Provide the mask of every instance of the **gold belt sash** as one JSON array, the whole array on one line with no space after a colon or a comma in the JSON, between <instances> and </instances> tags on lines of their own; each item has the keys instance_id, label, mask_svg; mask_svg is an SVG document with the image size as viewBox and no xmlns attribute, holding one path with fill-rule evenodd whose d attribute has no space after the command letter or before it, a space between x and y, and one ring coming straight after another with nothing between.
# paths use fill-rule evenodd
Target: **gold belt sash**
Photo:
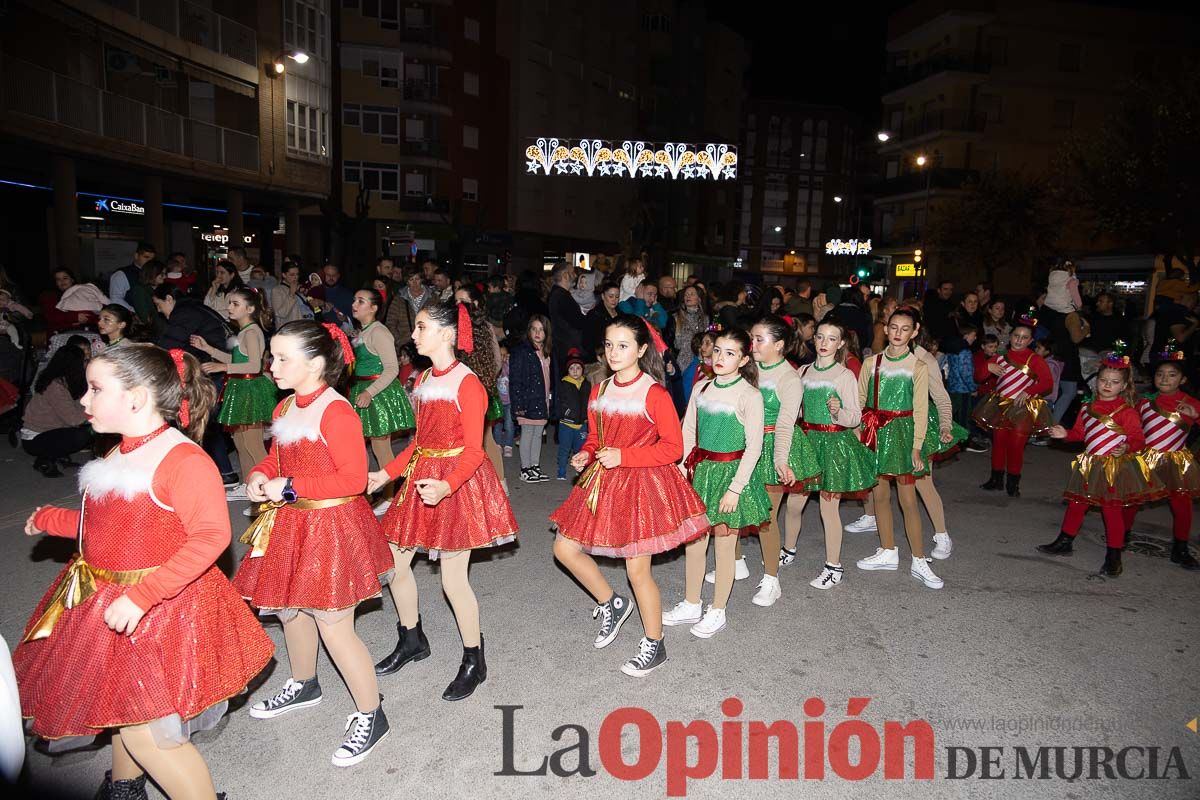
<instances>
[{"instance_id":1,"label":"gold belt sash","mask_svg":"<svg viewBox=\"0 0 1200 800\"><path fill-rule=\"evenodd\" d=\"M402 503L406 495L410 479L414 473L417 463L422 457L435 458L447 458L460 455L465 451L465 447L460 447L444 449L428 448L416 446L401 476L404 481L395 504Z\"/></svg>"},{"instance_id":2,"label":"gold belt sash","mask_svg":"<svg viewBox=\"0 0 1200 800\"><path fill-rule=\"evenodd\" d=\"M80 606L96 593L96 582L130 586L136 585L159 567L130 570L111 570L95 567L87 563L82 556L77 554L51 598L45 611L22 641L25 642L48 638L65 611Z\"/></svg>"},{"instance_id":3,"label":"gold belt sash","mask_svg":"<svg viewBox=\"0 0 1200 800\"><path fill-rule=\"evenodd\" d=\"M258 515L240 538L239 542L252 546L250 558L262 557L267 551L277 512L280 508L289 507L299 510L314 510L330 508L346 504L363 496L355 495L320 500L301 498L292 504L282 501L272 501L258 504Z\"/></svg>"}]
</instances>

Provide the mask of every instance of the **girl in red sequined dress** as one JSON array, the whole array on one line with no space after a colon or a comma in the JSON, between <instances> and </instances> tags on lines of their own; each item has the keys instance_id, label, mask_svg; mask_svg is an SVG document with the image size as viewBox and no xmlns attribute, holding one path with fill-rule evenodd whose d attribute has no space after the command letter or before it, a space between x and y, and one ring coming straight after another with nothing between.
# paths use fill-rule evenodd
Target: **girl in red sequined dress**
<instances>
[{"instance_id":1,"label":"girl in red sequined dress","mask_svg":"<svg viewBox=\"0 0 1200 800\"><path fill-rule=\"evenodd\" d=\"M478 376L455 358L455 348L470 353L475 347L468 310L465 305L433 304L418 312L412 337L420 354L430 358L433 367L423 372L412 394L418 424L413 440L396 459L368 477L371 492L396 479L404 480L382 522L386 537L393 547L396 573L390 587L399 618L399 641L392 653L376 665L377 674L392 674L407 663L427 658L431 650L421 627L418 593L410 565L418 550L441 562L442 587L453 609L463 644L463 656L458 673L442 694L444 700L454 701L468 698L487 676L483 639L480 631L478 602L467 577L471 551L507 543L515 538L518 528L501 481L482 447L488 396Z\"/></svg>"},{"instance_id":2,"label":"girl in red sequined dress","mask_svg":"<svg viewBox=\"0 0 1200 800\"><path fill-rule=\"evenodd\" d=\"M251 546L244 556L233 584L260 613L276 614L282 623L292 673L281 690L251 707L250 716L264 720L319 703L323 696L316 675L318 640L322 641L352 694L358 712L348 716L345 739L332 758L334 766L349 766L360 762L389 731L369 653L354 629L354 611L358 603L381 594L381 582L391 570L391 558L379 525L363 492L367 482L367 458L360 419L347 400L331 388L353 357L346 335L335 326L303 320L286 323L271 340L272 374L280 389L295 391L275 409L270 453L251 470L247 482L248 498L259 505L259 515L240 541Z\"/></svg>"},{"instance_id":3,"label":"girl in red sequined dress","mask_svg":"<svg viewBox=\"0 0 1200 800\"><path fill-rule=\"evenodd\" d=\"M119 434L123 440L106 458L90 462L80 473L81 511L40 506L26 523L26 533L75 538L79 552L39 604L13 657L24 714L34 734L53 740L90 738L106 729L112 729L113 765L99 796L146 798L145 772L172 798L213 798L216 794L204 759L189 741L190 733L214 726L228 704L271 659L274 645L214 562L230 543L230 527L218 469L195 441L200 439L216 395L193 356L145 345L124 345L95 358L87 368L88 390L81 401L97 433Z\"/></svg>"},{"instance_id":4,"label":"girl in red sequined dress","mask_svg":"<svg viewBox=\"0 0 1200 800\"><path fill-rule=\"evenodd\" d=\"M603 617L593 646L601 649L611 643L632 611L631 601L615 592L598 568L593 555L624 559L645 632L636 655L621 667L625 674L642 678L666 661L666 651L663 639L661 597L651 572L651 556L674 549L707 533L709 525L704 504L676 464L684 453L681 424L668 391L663 387L662 340L644 319L622 314L610 321L605 331L605 357L612 376L592 389L588 412L588 439L570 463L584 473L565 501L550 517L560 530L553 549L556 557L598 602L592 617Z\"/></svg>"}]
</instances>

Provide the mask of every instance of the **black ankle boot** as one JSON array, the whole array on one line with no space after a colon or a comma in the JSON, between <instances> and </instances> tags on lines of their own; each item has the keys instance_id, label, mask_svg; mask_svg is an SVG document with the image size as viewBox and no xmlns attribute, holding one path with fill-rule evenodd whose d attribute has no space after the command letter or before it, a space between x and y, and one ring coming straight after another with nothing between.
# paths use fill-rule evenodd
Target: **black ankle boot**
<instances>
[{"instance_id":1,"label":"black ankle boot","mask_svg":"<svg viewBox=\"0 0 1200 800\"><path fill-rule=\"evenodd\" d=\"M407 663L422 660L430 656L431 652L428 641L423 632L420 619L419 620L414 628L405 628L401 622L397 624L399 639L395 649L386 657L375 665L375 671L378 676L389 675L396 672Z\"/></svg>"},{"instance_id":2,"label":"black ankle boot","mask_svg":"<svg viewBox=\"0 0 1200 800\"><path fill-rule=\"evenodd\" d=\"M1013 497L1019 497L1020 495L1019 487L1021 475L1017 474L1007 474L1006 489L1008 496Z\"/></svg>"},{"instance_id":3,"label":"black ankle boot","mask_svg":"<svg viewBox=\"0 0 1200 800\"><path fill-rule=\"evenodd\" d=\"M1101 574L1107 577L1118 577L1123 572L1122 555L1122 550L1119 548L1111 548L1107 548L1106 557L1101 569Z\"/></svg>"},{"instance_id":4,"label":"black ankle boot","mask_svg":"<svg viewBox=\"0 0 1200 800\"><path fill-rule=\"evenodd\" d=\"M979 487L984 490L995 491L1004 488L1004 470L992 470L990 479Z\"/></svg>"},{"instance_id":5,"label":"black ankle boot","mask_svg":"<svg viewBox=\"0 0 1200 800\"><path fill-rule=\"evenodd\" d=\"M1187 541L1175 540L1173 546L1170 558L1171 562L1178 564L1187 570L1192 571L1200 570L1200 562L1191 555Z\"/></svg>"},{"instance_id":6,"label":"black ankle boot","mask_svg":"<svg viewBox=\"0 0 1200 800\"><path fill-rule=\"evenodd\" d=\"M113 781L111 777L111 771L106 771L104 781L95 796L95 800L148 800L148 795L145 787L147 778L144 774L134 779Z\"/></svg>"},{"instance_id":7,"label":"black ankle boot","mask_svg":"<svg viewBox=\"0 0 1200 800\"><path fill-rule=\"evenodd\" d=\"M463 647L463 659L457 675L444 692L442 698L449 701L456 701L469 697L480 684L484 682L487 676L487 671L484 653L484 644L482 636L478 647Z\"/></svg>"},{"instance_id":8,"label":"black ankle boot","mask_svg":"<svg viewBox=\"0 0 1200 800\"><path fill-rule=\"evenodd\" d=\"M1043 553L1054 555L1068 556L1073 553L1073 537L1064 532L1060 532L1056 539L1049 544L1037 546L1037 550Z\"/></svg>"},{"instance_id":9,"label":"black ankle boot","mask_svg":"<svg viewBox=\"0 0 1200 800\"><path fill-rule=\"evenodd\" d=\"M61 477L63 473L52 459L38 457L33 464L34 468L46 477L53 478Z\"/></svg>"}]
</instances>

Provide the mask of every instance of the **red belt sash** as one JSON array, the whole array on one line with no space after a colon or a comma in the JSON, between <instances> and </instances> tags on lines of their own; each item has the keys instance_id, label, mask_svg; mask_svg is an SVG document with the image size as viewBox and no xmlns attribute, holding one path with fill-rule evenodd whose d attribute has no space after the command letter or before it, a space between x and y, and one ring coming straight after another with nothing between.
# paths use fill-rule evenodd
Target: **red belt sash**
<instances>
[{"instance_id":1,"label":"red belt sash","mask_svg":"<svg viewBox=\"0 0 1200 800\"><path fill-rule=\"evenodd\" d=\"M696 467L703 461L722 462L730 462L739 460L743 455L745 450L726 452L714 452L695 447L689 454L684 464L689 482L693 479Z\"/></svg>"},{"instance_id":2,"label":"red belt sash","mask_svg":"<svg viewBox=\"0 0 1200 800\"><path fill-rule=\"evenodd\" d=\"M771 433L776 433L776 425L768 425L763 428L764 434Z\"/></svg>"},{"instance_id":3,"label":"red belt sash","mask_svg":"<svg viewBox=\"0 0 1200 800\"><path fill-rule=\"evenodd\" d=\"M380 374L373 375L355 375L351 376L353 382L361 382L374 381L380 379Z\"/></svg>"},{"instance_id":4,"label":"red belt sash","mask_svg":"<svg viewBox=\"0 0 1200 800\"><path fill-rule=\"evenodd\" d=\"M250 379L263 376L264 373L260 371L255 373L227 373L228 380L241 379Z\"/></svg>"},{"instance_id":5,"label":"red belt sash","mask_svg":"<svg viewBox=\"0 0 1200 800\"><path fill-rule=\"evenodd\" d=\"M803 431L807 432L811 431L826 432L839 432L849 428L835 424L822 424L803 422L801 425Z\"/></svg>"},{"instance_id":6,"label":"red belt sash","mask_svg":"<svg viewBox=\"0 0 1200 800\"><path fill-rule=\"evenodd\" d=\"M862 420L863 430L862 441L870 450L875 450L877 445L877 434L879 429L894 419L913 416L912 410L901 410L865 409L862 414Z\"/></svg>"}]
</instances>

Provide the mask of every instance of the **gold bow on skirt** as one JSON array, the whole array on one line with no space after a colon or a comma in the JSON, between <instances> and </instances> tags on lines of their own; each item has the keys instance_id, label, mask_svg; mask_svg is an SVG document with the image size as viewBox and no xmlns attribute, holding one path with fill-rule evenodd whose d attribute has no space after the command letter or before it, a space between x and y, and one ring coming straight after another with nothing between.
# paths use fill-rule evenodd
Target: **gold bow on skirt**
<instances>
[{"instance_id":1,"label":"gold bow on skirt","mask_svg":"<svg viewBox=\"0 0 1200 800\"><path fill-rule=\"evenodd\" d=\"M251 546L250 558L257 558L266 554L278 510L286 506L299 510L313 510L331 508L351 502L363 495L356 495L320 500L301 498L290 504L283 501L270 501L258 505L258 515L240 538L240 542Z\"/></svg>"},{"instance_id":2,"label":"gold bow on skirt","mask_svg":"<svg viewBox=\"0 0 1200 800\"><path fill-rule=\"evenodd\" d=\"M78 554L67 570L51 598L45 611L22 641L27 642L49 637L64 612L80 606L95 594L97 581L127 586L136 585L158 568L154 567L134 570L115 571L91 566Z\"/></svg>"}]
</instances>

